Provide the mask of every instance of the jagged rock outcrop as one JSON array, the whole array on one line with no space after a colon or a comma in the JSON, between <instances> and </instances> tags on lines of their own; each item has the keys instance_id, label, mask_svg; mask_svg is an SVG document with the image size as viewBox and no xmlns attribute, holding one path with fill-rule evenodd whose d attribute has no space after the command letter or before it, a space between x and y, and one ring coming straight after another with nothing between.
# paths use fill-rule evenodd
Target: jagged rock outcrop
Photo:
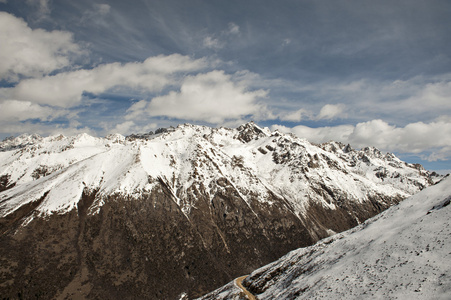
<instances>
[{"instance_id":1,"label":"jagged rock outcrop","mask_svg":"<svg viewBox=\"0 0 451 300\"><path fill-rule=\"evenodd\" d=\"M120 298L173 299L186 292L189 297L199 296L244 273L248 273L296 248L311 245L320 239L352 227L433 183L434 177L424 169L404 163L391 154L383 154L373 147L359 150L334 142L317 146L297 137L276 132L248 123L236 129L211 128L186 124L169 130L161 130L156 134L137 135L127 139L119 135L97 138L84 134L71 137L57 136L44 138L23 136L18 140L10 139L0 144L0 258L0 291L3 296L11 298L109 299Z\"/></svg>"}]
</instances>

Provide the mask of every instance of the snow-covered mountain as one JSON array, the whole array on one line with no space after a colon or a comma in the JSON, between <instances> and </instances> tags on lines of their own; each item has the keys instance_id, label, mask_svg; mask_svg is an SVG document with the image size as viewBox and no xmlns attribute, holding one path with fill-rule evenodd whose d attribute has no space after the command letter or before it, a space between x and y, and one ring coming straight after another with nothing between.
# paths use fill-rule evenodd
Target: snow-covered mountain
<instances>
[{"instance_id":1,"label":"snow-covered mountain","mask_svg":"<svg viewBox=\"0 0 451 300\"><path fill-rule=\"evenodd\" d=\"M440 179L418 165L404 163L392 154L383 154L375 148L353 149L337 142L315 145L297 137L247 123L236 129L203 127L186 124L149 134L124 137L117 134L98 139L83 133L74 137L25 135L0 142L0 229L1 255L6 265L1 269L0 278L15 278L4 282L2 294L15 293L22 289L24 280L33 282L34 289L28 288L26 293L39 291L48 296L70 297L75 295L91 298L108 298L128 295L125 290L133 290L133 295L151 298L172 298L185 291L191 296L205 293L237 276L276 259L291 250L312 244L320 239L350 228ZM67 270L49 275L50 267ZM23 246L34 250L24 253ZM39 276L45 274L46 280L42 282ZM54 259L46 259L50 254Z\"/></svg>"},{"instance_id":2,"label":"snow-covered mountain","mask_svg":"<svg viewBox=\"0 0 451 300\"><path fill-rule=\"evenodd\" d=\"M2 189L15 186L15 188L2 194L2 200L1 215L7 215L22 205L35 201L48 192L45 201L35 209L41 214L64 213L76 207L84 189L99 190L98 196L117 193L127 195L141 194L144 190L148 192L163 179L177 199L177 203L186 214L196 205L182 200L191 186L203 183L206 195L213 196L218 187L214 183L231 183L248 204L256 194L260 201L270 201L271 193L286 199L298 216L304 214L310 201L314 200L331 209L336 209L338 200L333 198L334 191L345 191L346 201L363 202L374 196L385 195L402 198L417 192L430 184L433 177L420 166L403 163L392 154L383 154L375 148L367 148L357 151L335 142L315 146L305 140L260 128L254 124L250 123L235 130L222 128L218 129L189 125L181 125L175 130L144 139L127 140L121 135L111 135L104 138L97 138L84 134L71 137L55 136L44 138L37 135L24 135L0 143L0 175L3 179ZM104 203L98 201L91 209L96 209Z\"/></svg>"},{"instance_id":3,"label":"snow-covered mountain","mask_svg":"<svg viewBox=\"0 0 451 300\"><path fill-rule=\"evenodd\" d=\"M244 287L260 299L360 299L364 298L375 299L450 299L451 291L451 204L451 178L447 178L434 186L430 187L358 226L347 231L322 240L313 246L293 251L276 261L253 272L243 282ZM240 299L241 290L233 282L201 298L205 299Z\"/></svg>"}]
</instances>

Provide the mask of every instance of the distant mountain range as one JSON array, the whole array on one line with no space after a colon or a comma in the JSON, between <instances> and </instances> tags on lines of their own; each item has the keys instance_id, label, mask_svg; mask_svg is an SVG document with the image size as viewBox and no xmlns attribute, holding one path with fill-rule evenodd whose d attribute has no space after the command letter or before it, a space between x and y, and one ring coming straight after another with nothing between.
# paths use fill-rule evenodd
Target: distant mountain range
<instances>
[{"instance_id":1,"label":"distant mountain range","mask_svg":"<svg viewBox=\"0 0 451 300\"><path fill-rule=\"evenodd\" d=\"M316 145L292 135L259 127L251 122L234 129L205 127L186 124L150 133L125 137L118 134L98 138L83 134L72 137L25 135L0 141L0 294L5 298L112 299L176 299L185 295L189 298L200 296L228 282L239 275L247 274L261 266L277 259L291 250L311 245L319 240L361 224L367 219L440 180L441 176L425 170L419 165L404 163L391 153L384 154L372 147L357 150L337 142Z\"/></svg>"}]
</instances>

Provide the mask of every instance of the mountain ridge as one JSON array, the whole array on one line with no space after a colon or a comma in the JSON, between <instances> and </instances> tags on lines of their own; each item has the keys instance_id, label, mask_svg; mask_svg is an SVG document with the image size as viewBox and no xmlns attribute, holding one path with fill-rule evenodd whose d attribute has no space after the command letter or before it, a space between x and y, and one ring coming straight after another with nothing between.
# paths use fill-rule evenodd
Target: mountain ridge
<instances>
[{"instance_id":1,"label":"mountain ridge","mask_svg":"<svg viewBox=\"0 0 451 300\"><path fill-rule=\"evenodd\" d=\"M94 156L100 156L107 153L111 156L122 156L127 152L133 152L134 159L138 160L150 150L145 144L150 142L154 148L161 147L165 137L170 137L171 146L179 147L177 140L181 139L187 130L202 131L203 135L191 133L187 138L189 142L182 145L188 149L168 149L177 152L182 156L187 152L195 153L199 148L203 147L213 152L217 152L223 146L224 137L231 134L230 129L212 129L207 136L208 127L185 124L166 132L144 138L135 138L127 142L127 138L118 134L108 136L104 138L96 138L85 134L81 134L71 137L65 137L61 135L44 138L37 135L23 135L15 139L0 143L0 148L4 152L16 150L15 156L30 154L32 160L34 155L42 156L55 154L62 156L62 152L77 149L77 156L73 155L69 158L57 158L53 155L52 159L60 161L56 162L43 159L34 166L32 170L19 174L24 169L12 170L9 175L7 170L1 170L3 178L9 177L7 184L3 184L2 189L21 182L27 183L48 176L57 171ZM370 174L368 169L358 169L354 174L362 175L361 178L374 180L374 176L381 179L381 183L405 175L392 170L392 177L387 178L387 168L406 170L412 169L411 175L416 168L420 176L412 182L419 188L417 190L398 180L398 189L403 192L404 197L417 191L432 183L431 173L424 170L421 166L403 163L392 154L388 153L384 155L374 147L367 147L359 151L337 142L330 142L319 145L316 151L311 151L315 146L302 139L289 135L276 132L272 133L267 129L263 129L252 123L248 123L237 128L232 140L239 141L241 145L231 144L226 151L222 151L221 160L226 155L231 158L233 164L246 168L240 161L244 159L240 154L241 148L234 148L269 137L279 137L279 139L256 145L251 149L253 156L271 153L274 165L287 164L293 169L303 167L299 172L307 173L309 169L324 167L334 168L343 172L348 172L343 164L337 163L337 159L333 160L324 153L332 153L352 167L359 163L361 167L371 159L377 163L374 174ZM173 155L165 153L166 157L146 161L146 163L156 165L161 168L160 173L151 171L147 168L146 172L155 179L164 177L169 183L171 175L166 166L176 163ZM291 157L300 152L289 148L286 143L304 148L309 147L307 156L300 159ZM128 156L129 164L125 167L135 167ZM119 145L124 146L129 146L129 149L117 149ZM389 161L385 166L379 164L381 160ZM190 143L195 143L198 149L190 148ZM44 144L50 145L47 150L42 150ZM277 150L277 142L284 139ZM141 189L145 184L141 178ZM256 166L251 166L252 171L256 170ZM413 180L406 175L405 180ZM99 174L95 179L100 182ZM221 131L226 134L214 134ZM133 150L140 148L140 153ZM319 153L320 148L326 152ZM129 192L136 188L131 186ZM195 171L200 170L194 165ZM268 177L268 182L274 179ZM261 171L257 176L262 177ZM150 149L156 153L157 149ZM249 160L249 153L245 159ZM211 158L207 153L206 158ZM422 171L424 175L421 181ZM357 176L354 180L360 180ZM73 203L70 208L74 207Z\"/></svg>"},{"instance_id":2,"label":"mountain ridge","mask_svg":"<svg viewBox=\"0 0 451 300\"><path fill-rule=\"evenodd\" d=\"M450 291L449 284L451 282L449 256L450 235L449 224L451 189L451 178L448 177L428 188L355 227L347 231L322 240L312 246L295 250L275 261L254 271L244 279L243 285L259 299L334 299L338 298L357 299L364 297L392 299L448 299ZM240 299L241 290L232 282L223 287L198 299Z\"/></svg>"},{"instance_id":3,"label":"mountain ridge","mask_svg":"<svg viewBox=\"0 0 451 300\"><path fill-rule=\"evenodd\" d=\"M311 245L321 239L350 228L432 184L438 178L420 167L404 163L392 154L383 154L374 148L356 150L336 142L315 145L295 136L259 127L253 123L247 123L235 129L210 127L185 124L153 134L125 137L117 134L98 139L83 133L72 137L59 136L11 139L1 144L0 159L0 242L4 245L0 250L4 266L0 268L0 290L6 295L33 293L62 298L80 297L87 298L144 297L151 299L174 298L183 293L191 297L200 296L239 275L246 274L294 249ZM27 287L28 292L24 291L24 282L32 282ZM49 273L51 267L59 270L55 274ZM38 281L37 276L44 276L45 282Z\"/></svg>"}]
</instances>

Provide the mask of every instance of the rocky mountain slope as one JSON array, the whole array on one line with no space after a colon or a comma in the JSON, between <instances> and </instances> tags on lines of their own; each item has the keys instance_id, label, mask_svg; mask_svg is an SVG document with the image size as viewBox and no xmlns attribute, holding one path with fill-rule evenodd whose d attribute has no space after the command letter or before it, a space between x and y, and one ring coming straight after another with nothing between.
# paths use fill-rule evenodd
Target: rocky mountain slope
<instances>
[{"instance_id":1,"label":"rocky mountain slope","mask_svg":"<svg viewBox=\"0 0 451 300\"><path fill-rule=\"evenodd\" d=\"M451 178L447 178L435 186L430 187L358 226L350 230L322 240L313 246L293 251L272 264L263 267L253 272L242 282L246 289L259 299L360 299L364 298L377 299L449 299L451 292L451 222ZM201 299L240 299L242 292L233 282L207 295Z\"/></svg>"},{"instance_id":2,"label":"rocky mountain slope","mask_svg":"<svg viewBox=\"0 0 451 300\"><path fill-rule=\"evenodd\" d=\"M356 150L336 142L315 145L294 136L270 131L249 122L236 129L203 127L186 124L148 134L125 137L118 135L97 138L84 134L71 137L26 135L5 140L0 145L0 288L2 295L13 298L126 298L171 299L185 293L190 297L200 295L278 258L291 250L313 244L320 239L355 226L392 205L432 184L438 179L418 165L405 164L392 154L383 154L375 148Z\"/></svg>"}]
</instances>

